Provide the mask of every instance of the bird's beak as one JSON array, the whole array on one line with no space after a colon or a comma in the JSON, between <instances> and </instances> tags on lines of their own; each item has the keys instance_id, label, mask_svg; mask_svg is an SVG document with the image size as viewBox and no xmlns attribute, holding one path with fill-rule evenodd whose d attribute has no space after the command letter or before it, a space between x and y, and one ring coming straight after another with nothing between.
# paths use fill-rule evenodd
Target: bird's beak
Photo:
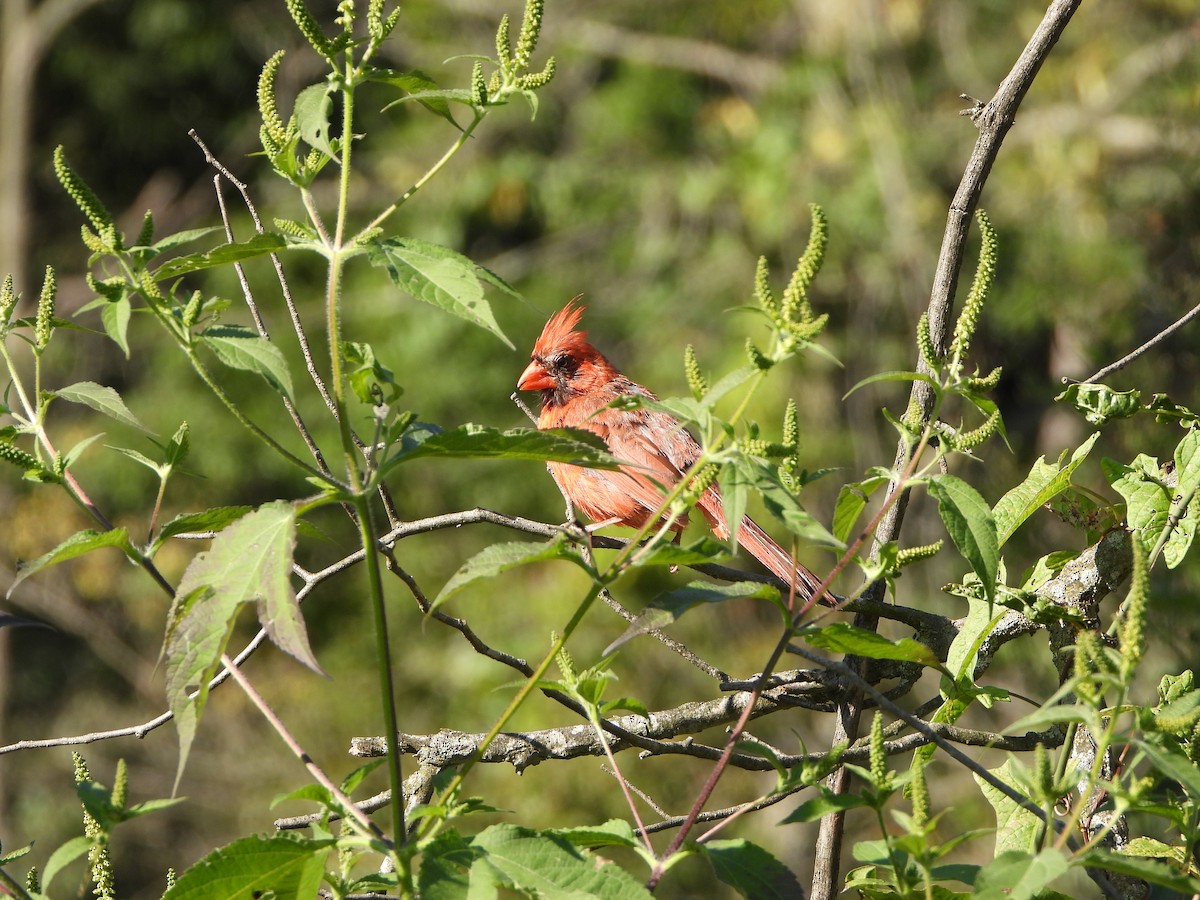
<instances>
[{"instance_id":1,"label":"bird's beak","mask_svg":"<svg viewBox=\"0 0 1200 900\"><path fill-rule=\"evenodd\" d=\"M554 388L554 381L540 361L532 360L520 377L517 384L518 390L533 391L547 390Z\"/></svg>"}]
</instances>

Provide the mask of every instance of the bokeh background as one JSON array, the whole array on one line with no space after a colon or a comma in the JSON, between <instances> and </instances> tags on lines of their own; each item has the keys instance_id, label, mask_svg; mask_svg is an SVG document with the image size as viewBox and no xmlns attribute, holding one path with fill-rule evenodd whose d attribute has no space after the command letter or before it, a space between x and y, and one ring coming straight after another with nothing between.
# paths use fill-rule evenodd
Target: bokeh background
<instances>
[{"instance_id":1,"label":"bokeh background","mask_svg":"<svg viewBox=\"0 0 1200 900\"><path fill-rule=\"evenodd\" d=\"M913 328L927 301L948 204L976 136L959 94L990 98L1045 11L1040 2L898 0L659 2L549 0L539 59L553 53L559 66L532 122L522 103L493 115L449 168L388 223L389 231L448 244L517 285L526 302L493 295L496 317L518 349L403 295L361 259L347 274L346 337L369 341L406 391L401 402L432 423L525 424L509 395L545 316L583 292L590 335L630 375L664 395L685 392L681 358L688 343L714 377L742 363L743 340L760 326L734 309L748 302L756 257L766 255L780 284L805 245L811 201L827 210L831 243L812 301L831 321L822 343L841 364L812 355L775 372L750 412L771 433L793 397L804 421L804 465L837 470L805 492L807 507L828 522L839 485L893 459L895 436L879 409L903 410L907 386L888 383L842 397L861 377L914 364ZM220 223L211 177L190 128L245 182L265 215L301 219L299 198L257 158L256 75L272 51L289 49L278 80L282 104L324 75L277 0L5 1L0 266L33 298L46 263L59 271L59 314L83 327L56 335L47 384L92 380L117 388L137 415L166 437L186 418L193 437L192 476L173 483L165 514L304 495L309 488L255 443L206 393L149 321L135 316L130 359L99 333L96 313L72 316L88 300L79 213L57 186L49 160L58 143L131 233L150 207L162 233ZM1200 300L1200 23L1193 0L1084 4L1027 97L982 198L1000 235L1000 273L972 353L981 370L1005 366L998 392L1011 450L997 441L954 469L994 502L1038 458L1078 445L1091 427L1053 402L1062 378L1084 378L1157 332ZM143 723L164 708L158 653L166 605L148 580L114 553L95 553L21 584L3 609L44 620L55 630L0 629L0 745ZM122 894L154 896L169 865L181 870L212 848L303 808L268 804L306 777L241 696L226 688L213 695L180 790L189 802L119 831L114 848ZM326 683L268 649L247 669L320 764L335 774L350 771L349 737L380 732L368 611L354 571L331 581L304 606L316 653L333 678ZM405 731L485 730L508 701L511 674L473 653L457 634L421 620L407 592L389 585ZM452 127L418 107L364 91L352 214L361 223L410 186L456 137ZM538 463L418 463L392 483L406 518L480 506L557 522L562 502ZM450 607L497 647L538 659L585 587L569 566L547 564L462 593ZM521 16L516 2L408 2L381 62L399 70L420 68L444 86L464 86L472 63L455 55L490 52L499 15ZM512 813L491 818L546 827L626 815L617 786L592 759L513 773L497 768L474 775L473 790ZM79 828L67 748L0 755L0 838L6 850L36 840L35 862ZM59 405L50 418L60 448L105 430L76 472L112 519L144 535L156 485L150 473L102 444L153 450L144 436ZM26 560L90 523L61 493L21 483L11 474L0 482L0 585ZM772 614L744 603L693 613L674 631L698 652L736 675L757 672L775 638ZM1197 567L1158 576L1146 700L1159 676L1195 663ZM627 647L616 665L620 690L656 709L715 695L715 686L647 639ZM95 777L109 782L118 757L130 761L134 801L169 794L177 755L171 727L83 748ZM480 547L517 536L482 525L404 541L398 556L431 595ZM1110 381L1197 405L1196 333L1187 329ZM1179 432L1139 420L1109 428L1077 480L1104 493L1099 456L1169 455ZM708 770L681 760L635 761L626 773L671 812L684 811ZM808 881L815 826L777 826L792 800L734 829L768 847ZM1043 698L1055 683L1040 638L1008 649L991 674L994 683ZM897 601L957 615L964 611L939 588L963 573L949 553L901 579ZM1013 578L1042 554L1083 544L1047 515L1030 523L1005 558ZM945 833L989 823L983 801L964 776L945 768L933 803L954 805ZM291 285L319 345L323 275L315 257L287 257ZM755 731L789 750L827 748L831 723L810 713ZM223 373L256 419L287 435L276 401L250 378ZM608 611L596 610L572 648L588 664L623 627ZM344 554L352 537L332 512L318 520L330 540L307 542L300 555L313 566ZM616 594L634 609L683 577L660 572L631 576ZM249 267L259 301L281 340L287 325L267 263ZM902 538L910 546L941 537L937 516L918 497ZM663 896L714 890L701 862L672 869ZM732 775L715 802L732 803L769 789L768 777ZM539 699L522 712L517 728L568 724L565 711ZM208 293L239 297L229 272L195 280ZM162 567L177 578L194 548L165 550ZM305 397L301 407L332 448L318 401ZM977 724L996 727L1024 711L1010 705ZM833 561L814 549L806 559L814 569ZM334 4L309 4L327 25ZM282 339L297 376L303 371L293 345Z\"/></svg>"}]
</instances>

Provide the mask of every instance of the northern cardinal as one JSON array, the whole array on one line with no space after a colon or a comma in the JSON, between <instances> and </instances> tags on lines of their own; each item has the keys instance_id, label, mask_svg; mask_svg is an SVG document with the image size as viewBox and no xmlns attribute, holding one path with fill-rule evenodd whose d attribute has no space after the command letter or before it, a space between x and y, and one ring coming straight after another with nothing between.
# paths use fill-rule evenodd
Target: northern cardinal
<instances>
[{"instance_id":1,"label":"northern cardinal","mask_svg":"<svg viewBox=\"0 0 1200 900\"><path fill-rule=\"evenodd\" d=\"M665 412L643 408L628 410L606 408L616 398L628 395L657 399L653 393L625 376L586 339L586 332L577 329L584 308L571 301L548 321L533 348L531 361L518 380L517 389L541 392L542 406L538 424L542 430L570 426L599 434L614 457L630 464L615 470L590 469L561 463L548 463L560 486L575 506L598 524L619 524L640 529L662 506L665 495L659 486L674 487L702 453L701 447L680 422ZM750 517L743 517L738 530L739 543L775 575L790 586L794 580L797 597L807 602L816 593L821 581L766 534ZM725 541L729 536L720 490L714 484L705 491L696 504L717 537ZM687 523L686 516L673 522L672 529L681 533Z\"/></svg>"}]
</instances>

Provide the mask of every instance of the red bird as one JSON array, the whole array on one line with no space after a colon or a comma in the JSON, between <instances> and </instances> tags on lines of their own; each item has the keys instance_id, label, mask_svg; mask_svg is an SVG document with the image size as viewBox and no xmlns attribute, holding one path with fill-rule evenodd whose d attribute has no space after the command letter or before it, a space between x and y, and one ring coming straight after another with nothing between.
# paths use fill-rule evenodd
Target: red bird
<instances>
[{"instance_id":1,"label":"red bird","mask_svg":"<svg viewBox=\"0 0 1200 900\"><path fill-rule=\"evenodd\" d=\"M584 308L571 301L547 322L531 353L531 361L518 380L518 389L541 392L542 407L538 423L540 429L567 427L586 429L600 436L616 458L630 464L615 470L590 469L561 463L548 463L559 484L575 506L597 523L642 527L661 507L665 496L659 486L674 487L702 453L701 447L681 423L667 413L643 408L624 410L605 408L617 397L632 395L657 400L654 394L620 373L577 329ZM766 534L751 518L743 517L738 530L739 543L783 582L795 583L796 595L806 601L816 593L821 581ZM707 489L696 504L717 537L725 541L729 536L720 490L714 485ZM687 523L686 517L672 523L672 530L681 533Z\"/></svg>"}]
</instances>

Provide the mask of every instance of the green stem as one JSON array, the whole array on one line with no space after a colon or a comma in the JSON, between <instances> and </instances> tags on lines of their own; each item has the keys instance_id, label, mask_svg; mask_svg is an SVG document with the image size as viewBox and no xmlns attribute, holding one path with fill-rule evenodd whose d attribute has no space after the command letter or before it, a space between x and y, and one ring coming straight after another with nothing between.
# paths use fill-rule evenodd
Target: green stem
<instances>
[{"instance_id":1,"label":"green stem","mask_svg":"<svg viewBox=\"0 0 1200 900\"><path fill-rule=\"evenodd\" d=\"M477 109L472 122L464 129L458 138L436 163L395 201L371 221L362 231L368 231L379 226L428 182L439 173L466 143L474 131L487 115L486 111Z\"/></svg>"},{"instance_id":2,"label":"green stem","mask_svg":"<svg viewBox=\"0 0 1200 900\"><path fill-rule=\"evenodd\" d=\"M497 721L481 742L477 750L462 766L450 784L442 794L443 800L452 797L461 785L470 771L482 758L487 748L541 681L568 640L602 590L601 582L594 581L587 595L579 605L560 636L556 639L548 653L529 677ZM427 821L426 833L421 834L422 839L432 836L431 830L440 826L431 816Z\"/></svg>"},{"instance_id":3,"label":"green stem","mask_svg":"<svg viewBox=\"0 0 1200 900\"><path fill-rule=\"evenodd\" d=\"M403 777L396 741L399 730L385 600L378 554L377 539L368 495L363 490L362 477L346 406L341 340L340 305L342 272L347 253L344 245L348 216L354 125L354 97L355 71L347 72L343 90L343 107L340 173L337 215L330 257L326 304L332 390L341 443L366 565L376 644L376 662L379 673L381 702L387 738L387 758L392 799L391 807L392 829L397 850L393 855L402 896L414 896L410 855L399 849L408 839L404 808Z\"/></svg>"}]
</instances>

